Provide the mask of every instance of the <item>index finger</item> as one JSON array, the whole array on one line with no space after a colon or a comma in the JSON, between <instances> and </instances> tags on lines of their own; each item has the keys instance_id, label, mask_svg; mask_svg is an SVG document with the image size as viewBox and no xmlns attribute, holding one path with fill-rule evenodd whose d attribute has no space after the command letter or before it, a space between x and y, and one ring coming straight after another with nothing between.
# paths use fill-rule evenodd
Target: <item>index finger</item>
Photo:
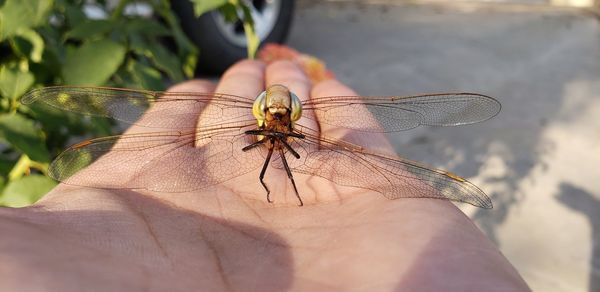
<instances>
[{"instance_id":1,"label":"index finger","mask_svg":"<svg viewBox=\"0 0 600 292\"><path fill-rule=\"evenodd\" d=\"M264 72L265 64L259 61L249 60L242 60L231 67L224 73L215 90L216 94L226 94L244 97L252 99L259 95L264 89ZM234 108L228 108L228 113L223 113L224 109L218 106L214 108L209 102L204 111L205 114L201 114L198 120L197 129L207 125L211 125L215 123L215 118L210 116L216 111L221 113L228 118L233 119L238 122L249 121L255 121L250 110Z\"/></svg>"},{"instance_id":2,"label":"index finger","mask_svg":"<svg viewBox=\"0 0 600 292\"><path fill-rule=\"evenodd\" d=\"M242 96L250 98L254 98L264 90L264 83L265 85L264 77L265 65L262 61L248 60L242 60L231 67L224 73L214 92Z\"/></svg>"}]
</instances>

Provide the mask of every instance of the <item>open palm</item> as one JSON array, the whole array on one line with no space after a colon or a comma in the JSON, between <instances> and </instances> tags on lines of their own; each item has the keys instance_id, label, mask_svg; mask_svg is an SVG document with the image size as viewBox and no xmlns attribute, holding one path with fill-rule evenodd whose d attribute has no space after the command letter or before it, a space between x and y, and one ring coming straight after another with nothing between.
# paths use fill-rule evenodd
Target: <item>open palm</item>
<instances>
[{"instance_id":1,"label":"open palm","mask_svg":"<svg viewBox=\"0 0 600 292\"><path fill-rule=\"evenodd\" d=\"M172 194L128 189L127 180L137 174L124 164L120 172L103 174L101 179L123 181L123 189L97 189L61 184L34 206L21 209L0 209L0 290L103 291L190 291L235 290L248 291L317 290L452 290L461 291L528 290L526 284L493 244L450 202L432 199L413 199L389 200L374 191L339 186L320 178L296 175L296 182L306 205L299 208L285 172L272 168L267 169L266 181L272 192L273 204L266 203L265 194L258 180L258 171L245 174L213 187L192 192ZM257 61L242 61L226 72L216 88L207 81L191 81L175 86L172 91L215 92L254 97L270 84L284 84L302 98L336 95L353 95L351 90L334 80L323 82L312 88L300 69L290 62L277 62L267 66ZM331 137L340 137L382 152L394 153L385 137L373 134L365 139L346 130L314 125ZM193 124L202 119L201 112L189 112L186 122ZM129 132L147 131L139 127L132 127ZM156 173L169 176L157 166Z\"/></svg>"}]
</instances>

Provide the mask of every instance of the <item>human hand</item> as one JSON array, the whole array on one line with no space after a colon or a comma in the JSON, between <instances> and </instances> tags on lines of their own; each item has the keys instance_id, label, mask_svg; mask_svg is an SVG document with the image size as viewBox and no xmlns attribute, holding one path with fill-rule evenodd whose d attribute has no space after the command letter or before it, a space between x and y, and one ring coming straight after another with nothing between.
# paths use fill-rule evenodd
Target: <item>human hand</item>
<instances>
[{"instance_id":1,"label":"human hand","mask_svg":"<svg viewBox=\"0 0 600 292\"><path fill-rule=\"evenodd\" d=\"M49 290L64 291L167 290L171 291L222 290L276 291L283 290L456 290L460 291L529 290L520 276L489 240L450 202L431 199L409 199L389 200L374 191L337 186L329 181L295 174L297 184L305 203L305 207L299 207L284 172L269 168L265 181L271 187L274 204L267 203L255 171L205 190L176 194L121 189L111 190L60 185L34 206L21 209L0 209L0 290L13 291ZM252 97L264 90L265 84L284 84L302 98L337 95L353 95L353 91L333 79L311 87L301 70L289 62L276 62L268 66L256 61L243 61L233 66L215 87L206 81L191 81L175 86L172 91L217 92ZM393 152L392 148L382 135L361 141L352 132L320 125L321 131L334 138L341 137L380 151ZM189 121L193 123L198 119L190 116ZM132 132L144 130L133 127Z\"/></svg>"}]
</instances>

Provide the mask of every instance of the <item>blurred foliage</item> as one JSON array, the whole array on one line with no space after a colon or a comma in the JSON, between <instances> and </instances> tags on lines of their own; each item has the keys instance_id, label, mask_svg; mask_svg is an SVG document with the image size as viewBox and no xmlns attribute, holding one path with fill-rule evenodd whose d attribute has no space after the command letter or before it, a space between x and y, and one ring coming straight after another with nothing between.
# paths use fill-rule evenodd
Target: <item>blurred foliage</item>
<instances>
[{"instance_id":1,"label":"blurred foliage","mask_svg":"<svg viewBox=\"0 0 600 292\"><path fill-rule=\"evenodd\" d=\"M57 184L47 176L49 162L68 145L89 136L103 136L113 133L113 124L107 120L85 117L34 104L26 106L19 103L20 96L34 88L53 85L71 85L104 86L164 90L168 83L177 82L193 76L199 52L183 32L168 0L123 1L51 0L0 0L0 205L18 207L32 204ZM193 0L197 17L210 10L220 8L227 18L235 22L241 14L243 22L248 25L249 52L253 55L258 45L248 8L242 1L226 1ZM130 13L142 2L152 8L150 15Z\"/></svg>"}]
</instances>

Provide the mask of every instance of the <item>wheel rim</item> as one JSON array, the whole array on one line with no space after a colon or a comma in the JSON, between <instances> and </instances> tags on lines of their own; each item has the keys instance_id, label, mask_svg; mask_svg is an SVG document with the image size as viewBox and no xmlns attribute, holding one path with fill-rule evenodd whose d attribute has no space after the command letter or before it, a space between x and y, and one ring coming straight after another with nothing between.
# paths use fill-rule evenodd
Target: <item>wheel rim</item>
<instances>
[{"instance_id":1,"label":"wheel rim","mask_svg":"<svg viewBox=\"0 0 600 292\"><path fill-rule=\"evenodd\" d=\"M261 42L264 41L274 28L281 10L281 0L263 0L261 1L244 1L247 6L249 7L254 21L256 33ZM228 23L218 10L210 13L213 18L220 33L231 43L240 47L246 47L247 45L246 38L241 21L238 21L234 23ZM239 10L237 15L240 15Z\"/></svg>"}]
</instances>

